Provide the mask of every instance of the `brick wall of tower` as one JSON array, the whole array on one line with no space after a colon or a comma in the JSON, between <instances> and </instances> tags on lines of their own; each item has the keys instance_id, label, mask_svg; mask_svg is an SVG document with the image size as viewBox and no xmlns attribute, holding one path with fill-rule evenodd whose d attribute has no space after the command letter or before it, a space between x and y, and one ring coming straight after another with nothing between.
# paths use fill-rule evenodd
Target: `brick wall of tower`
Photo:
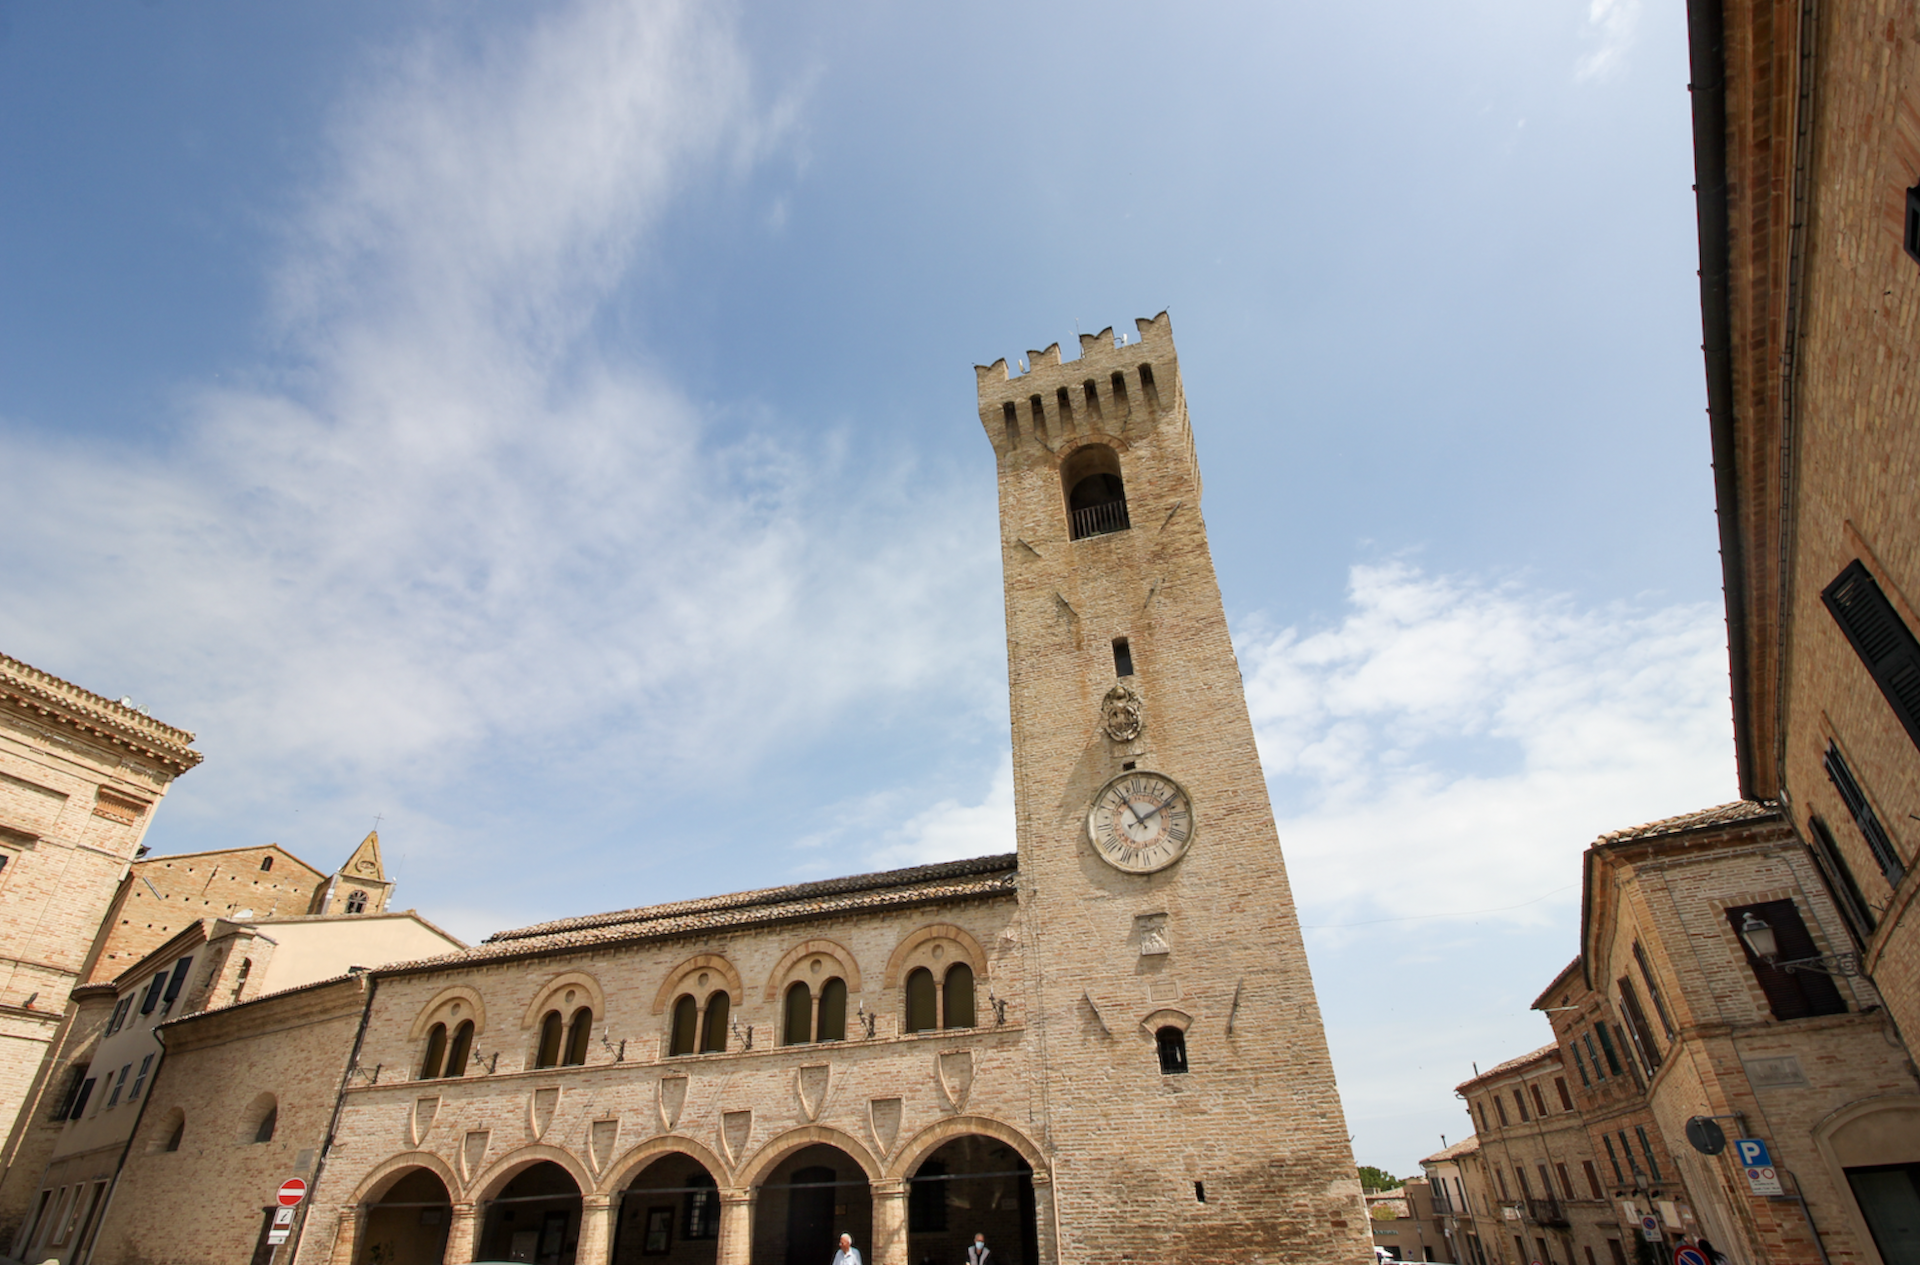
<instances>
[{"instance_id":1,"label":"brick wall of tower","mask_svg":"<svg viewBox=\"0 0 1920 1265\"><path fill-rule=\"evenodd\" d=\"M997 456L1008 635L1016 806L1036 1039L1030 1045L1049 1149L1062 1158L1055 1185L1063 1260L1129 1259L1359 1261L1370 1255L1366 1221L1314 993L1200 511L1200 479L1170 327L1165 315L1139 323L1140 341L1116 348L1109 335L1083 336L1080 359L1061 363L1057 347L1030 354L1031 371L1010 379L1002 365L979 369L980 417ZM1127 875L1104 864L1087 841L1086 814L1096 792L1129 763L1176 778L1191 796L1197 827L1185 858L1156 875ZM1060 463L1093 442L1118 452L1131 527L1072 541ZM1114 742L1102 727L1101 699L1116 682L1113 639L1128 638L1146 722L1137 741ZM1148 1020L1162 1010L1184 1016L1191 1071L1162 1076ZM1147 918L1162 920L1169 953L1143 957L1139 930Z\"/></svg>"}]
</instances>

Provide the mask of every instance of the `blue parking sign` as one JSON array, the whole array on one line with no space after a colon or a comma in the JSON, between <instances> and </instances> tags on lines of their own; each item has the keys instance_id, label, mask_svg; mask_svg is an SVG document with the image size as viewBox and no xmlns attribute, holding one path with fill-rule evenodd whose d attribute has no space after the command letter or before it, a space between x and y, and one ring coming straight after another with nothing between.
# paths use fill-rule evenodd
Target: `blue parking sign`
<instances>
[{"instance_id":1,"label":"blue parking sign","mask_svg":"<svg viewBox=\"0 0 1920 1265\"><path fill-rule=\"evenodd\" d=\"M1766 1142L1759 1139L1743 1138L1734 1140L1738 1162L1744 1168L1772 1168L1773 1164Z\"/></svg>"}]
</instances>

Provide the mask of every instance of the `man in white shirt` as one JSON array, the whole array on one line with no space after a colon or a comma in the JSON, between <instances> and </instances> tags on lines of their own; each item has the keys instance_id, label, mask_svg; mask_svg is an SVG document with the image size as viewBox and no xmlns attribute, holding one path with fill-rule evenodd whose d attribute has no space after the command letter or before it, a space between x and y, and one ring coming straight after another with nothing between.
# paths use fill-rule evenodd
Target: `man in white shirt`
<instances>
[{"instance_id":1,"label":"man in white shirt","mask_svg":"<svg viewBox=\"0 0 1920 1265\"><path fill-rule=\"evenodd\" d=\"M842 1233L839 1240L839 1248L833 1259L832 1265L863 1265L861 1255L854 1246L850 1235Z\"/></svg>"},{"instance_id":2,"label":"man in white shirt","mask_svg":"<svg viewBox=\"0 0 1920 1265\"><path fill-rule=\"evenodd\" d=\"M984 1234L976 1233L973 1243L968 1247L966 1255L968 1265L989 1265L990 1252L984 1241Z\"/></svg>"}]
</instances>

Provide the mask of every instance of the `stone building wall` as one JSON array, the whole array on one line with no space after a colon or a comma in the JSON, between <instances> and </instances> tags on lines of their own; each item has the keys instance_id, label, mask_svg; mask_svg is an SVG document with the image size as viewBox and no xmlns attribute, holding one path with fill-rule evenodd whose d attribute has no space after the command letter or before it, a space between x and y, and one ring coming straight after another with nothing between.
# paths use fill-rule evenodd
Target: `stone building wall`
<instances>
[{"instance_id":1,"label":"stone building wall","mask_svg":"<svg viewBox=\"0 0 1920 1265\"><path fill-rule=\"evenodd\" d=\"M307 914L328 877L274 843L262 846L150 857L135 861L104 923L103 942L90 979L95 982L111 979L192 921L204 918L249 918Z\"/></svg>"},{"instance_id":2,"label":"stone building wall","mask_svg":"<svg viewBox=\"0 0 1920 1265\"><path fill-rule=\"evenodd\" d=\"M12 659L0 655L0 863L0 1001L0 1123L13 1138L15 1121L30 1119L38 1108L35 1090L48 1049L58 1035L70 990L87 978L98 930L160 802L174 779L202 758L190 745L194 736ZM12 1140L0 1161L9 1163Z\"/></svg>"},{"instance_id":3,"label":"stone building wall","mask_svg":"<svg viewBox=\"0 0 1920 1265\"><path fill-rule=\"evenodd\" d=\"M1169 319L1137 321L1138 339L1116 347L1111 331L1081 337L1078 359L1062 362L1057 346L1028 354L1029 371L1012 377L1003 363L977 369L980 418L997 461L1009 654L1014 777L1037 1083L1048 1151L1077 1159L1055 1174L1064 1256L1070 1259L1365 1259L1369 1235L1332 1070L1202 518L1200 472ZM1106 783L1131 771L1168 776L1189 796L1193 823L1186 855L1151 873L1122 872L1089 839L1089 806ZM1124 485L1127 528L1075 536L1068 500L1082 471L1113 470ZM1154 1064L1154 1031L1170 1025L1185 1031L1189 1073L1163 1078ZM1114 725L1105 710L1138 704L1140 723Z\"/></svg>"}]
</instances>

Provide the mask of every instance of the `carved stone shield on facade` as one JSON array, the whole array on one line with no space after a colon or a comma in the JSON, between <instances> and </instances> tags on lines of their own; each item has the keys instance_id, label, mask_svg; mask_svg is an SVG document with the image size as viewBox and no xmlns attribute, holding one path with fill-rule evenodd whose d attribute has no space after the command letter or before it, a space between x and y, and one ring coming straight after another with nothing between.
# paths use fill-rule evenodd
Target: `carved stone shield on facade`
<instances>
[{"instance_id":1,"label":"carved stone shield on facade","mask_svg":"<svg viewBox=\"0 0 1920 1265\"><path fill-rule=\"evenodd\" d=\"M1104 729L1110 739L1117 742L1131 742L1139 737L1143 727L1141 697L1132 687L1121 682L1109 690L1102 701L1102 716Z\"/></svg>"}]
</instances>

